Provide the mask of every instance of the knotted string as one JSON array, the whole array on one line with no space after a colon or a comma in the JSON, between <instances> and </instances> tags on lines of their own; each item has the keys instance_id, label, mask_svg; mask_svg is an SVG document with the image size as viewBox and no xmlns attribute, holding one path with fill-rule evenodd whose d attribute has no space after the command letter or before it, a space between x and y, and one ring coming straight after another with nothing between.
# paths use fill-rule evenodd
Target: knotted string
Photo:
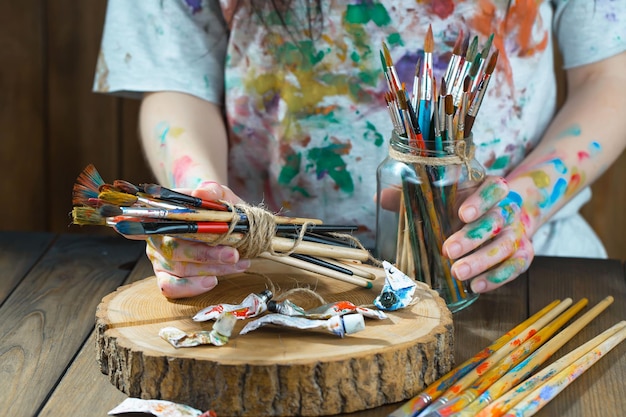
<instances>
[{"instance_id":1,"label":"knotted string","mask_svg":"<svg viewBox=\"0 0 626 417\"><path fill-rule=\"evenodd\" d=\"M466 141L461 139L456 141L454 147L454 154L443 156L423 156L409 153L399 152L393 146L389 145L389 155L394 159L401 162L414 164L434 166L465 165L470 179L475 181L479 181L483 179L484 173L480 170L473 168L471 163L474 158L475 150L474 145L468 145Z\"/></svg>"},{"instance_id":2,"label":"knotted string","mask_svg":"<svg viewBox=\"0 0 626 417\"><path fill-rule=\"evenodd\" d=\"M226 201L220 201L229 207L234 214L229 226L229 230L216 240L213 244L218 245L227 240L243 216L239 215L239 212L243 214L247 220L248 226L247 232L242 234L242 238L235 244L231 244L231 246L237 248L242 257L250 259L258 257L262 252L268 252L274 255L283 256L287 256L293 253L297 247L302 241L308 226L313 224L313 222L306 222L302 224L298 236L293 245L287 252L277 252L272 249L272 240L276 231L276 223L274 215L262 207L256 207L244 203L232 204Z\"/></svg>"}]
</instances>

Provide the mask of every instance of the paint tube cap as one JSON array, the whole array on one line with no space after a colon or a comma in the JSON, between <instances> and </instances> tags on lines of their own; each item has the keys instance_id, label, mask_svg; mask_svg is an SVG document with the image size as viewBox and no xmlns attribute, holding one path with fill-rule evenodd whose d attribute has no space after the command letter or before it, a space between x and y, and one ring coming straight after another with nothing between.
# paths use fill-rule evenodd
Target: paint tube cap
<instances>
[{"instance_id":1,"label":"paint tube cap","mask_svg":"<svg viewBox=\"0 0 626 417\"><path fill-rule=\"evenodd\" d=\"M362 314L356 313L354 314L347 314L342 316L341 315L345 331L345 334L350 334L358 332L364 330L365 326L364 317Z\"/></svg>"}]
</instances>

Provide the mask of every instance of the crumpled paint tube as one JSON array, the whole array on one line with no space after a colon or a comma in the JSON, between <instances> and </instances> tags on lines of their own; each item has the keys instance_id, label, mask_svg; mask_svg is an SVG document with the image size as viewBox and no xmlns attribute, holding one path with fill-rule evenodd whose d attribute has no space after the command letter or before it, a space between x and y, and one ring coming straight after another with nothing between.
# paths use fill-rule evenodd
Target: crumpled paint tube
<instances>
[{"instance_id":1,"label":"crumpled paint tube","mask_svg":"<svg viewBox=\"0 0 626 417\"><path fill-rule=\"evenodd\" d=\"M350 334L358 332L365 328L364 318L362 314L357 313L342 315L336 315L326 320L315 320L304 317L292 316L276 313L271 313L263 316L246 324L239 334L242 335L268 324L273 324L281 326L303 329L322 329L341 337Z\"/></svg>"},{"instance_id":2,"label":"crumpled paint tube","mask_svg":"<svg viewBox=\"0 0 626 417\"><path fill-rule=\"evenodd\" d=\"M268 290L265 290L258 294L250 293L239 305L227 304L218 304L207 307L199 311L192 319L199 322L212 320L217 318L222 312L230 312L238 319L245 319L257 316L267 310L267 303L273 296L272 292Z\"/></svg>"},{"instance_id":3,"label":"crumpled paint tube","mask_svg":"<svg viewBox=\"0 0 626 417\"><path fill-rule=\"evenodd\" d=\"M159 336L170 343L173 346L177 348L184 347L190 347L209 344L217 346L224 346L229 340L237 320L236 316L230 312L225 312L218 317L211 331L200 331L187 333L175 327L166 327L160 330Z\"/></svg>"},{"instance_id":4,"label":"crumpled paint tube","mask_svg":"<svg viewBox=\"0 0 626 417\"><path fill-rule=\"evenodd\" d=\"M384 312L361 306L357 306L351 302L347 301L341 301L322 305L312 309L306 310L287 299L281 302L270 300L267 305L269 311L290 316L300 316L312 319L327 319L333 316L349 314L357 312L366 317L382 320L388 318Z\"/></svg>"},{"instance_id":5,"label":"crumpled paint tube","mask_svg":"<svg viewBox=\"0 0 626 417\"><path fill-rule=\"evenodd\" d=\"M163 400L149 400L130 397L108 412L108 415L115 415L133 413L147 413L157 417L217 417L217 414L212 410L204 412L186 405Z\"/></svg>"},{"instance_id":6,"label":"crumpled paint tube","mask_svg":"<svg viewBox=\"0 0 626 417\"><path fill-rule=\"evenodd\" d=\"M395 267L387 261L383 261L383 266L386 276L385 283L380 294L374 299L374 305L382 310L393 311L406 307L414 302L414 294L417 286L416 282Z\"/></svg>"}]
</instances>

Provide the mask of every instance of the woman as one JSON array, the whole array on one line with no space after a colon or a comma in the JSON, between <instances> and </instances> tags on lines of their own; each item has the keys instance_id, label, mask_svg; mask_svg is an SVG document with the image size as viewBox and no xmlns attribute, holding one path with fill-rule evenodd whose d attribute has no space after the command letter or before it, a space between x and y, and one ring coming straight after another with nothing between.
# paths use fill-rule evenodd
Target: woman
<instances>
[{"instance_id":1,"label":"woman","mask_svg":"<svg viewBox=\"0 0 626 417\"><path fill-rule=\"evenodd\" d=\"M624 2L579 0L530 2L488 0L404 2L287 0L274 2L174 0L132 2L110 0L94 90L141 97L140 130L145 154L160 184L180 188L202 198L262 203L270 210L292 216L320 218L331 224L360 224L359 238L367 246L373 245L375 169L386 154L391 123L383 100L386 87L379 56L380 44L387 43L401 80L410 81L429 26L434 30L434 79L440 79L460 34L477 36L482 46L493 33L492 50L499 50L498 64L473 130L477 157L488 170L487 184L496 184L496 197L486 201L479 192L468 198L458 212L467 226L444 242L443 253L455 260L452 273L460 280L470 280L474 292L490 291L517 277L527 269L535 255L606 257L603 246L577 211L590 197L589 185L620 155L626 144L626 119L619 114L626 108L626 78L622 70L626 62L626 6ZM147 249L164 296L185 297L211 290L217 283L217 275L244 270L250 265L235 249L164 238L149 240ZM562 54L568 89L566 101L557 113L553 50L558 46ZM479 238L469 238L466 231L479 225L488 231Z\"/></svg>"}]
</instances>

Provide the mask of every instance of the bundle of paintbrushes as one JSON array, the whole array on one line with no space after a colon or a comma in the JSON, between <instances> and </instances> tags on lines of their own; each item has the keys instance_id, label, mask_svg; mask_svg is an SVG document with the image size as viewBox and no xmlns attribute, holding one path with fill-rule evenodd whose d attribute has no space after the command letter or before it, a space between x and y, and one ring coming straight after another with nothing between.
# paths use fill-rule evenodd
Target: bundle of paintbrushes
<instances>
[{"instance_id":1,"label":"bundle of paintbrushes","mask_svg":"<svg viewBox=\"0 0 626 417\"><path fill-rule=\"evenodd\" d=\"M261 257L367 288L372 288L372 281L376 276L357 264L373 259L370 254L350 233L358 228L352 225L326 225L318 219L278 216L258 207L253 207L242 204L233 205L223 201L207 201L154 184L135 185L123 180L115 180L112 185L105 183L93 165L89 165L79 176L73 188L73 204L72 219L74 224L110 226L122 235L136 239L158 235L175 237L217 245L228 245L238 248L242 256L249 258Z\"/></svg>"},{"instance_id":2,"label":"bundle of paintbrushes","mask_svg":"<svg viewBox=\"0 0 626 417\"><path fill-rule=\"evenodd\" d=\"M399 190L398 197L400 201L395 239L395 262L397 267L408 275L425 282L438 291L454 312L474 297L462 283L453 278L450 272L450 261L440 255L443 241L461 226L456 212L461 201L481 183L485 171L474 158L472 128L497 62L498 50L490 53L492 36L479 51L478 37L472 38L459 34L448 66L438 86L433 71L433 32L429 27L423 51L417 63L410 95L398 76L388 48L384 45L380 53L388 90L385 97L393 127L388 159L378 169L379 194L389 187ZM379 219L378 232L389 224L381 224ZM378 242L390 248L392 242ZM384 250L376 251L379 258ZM379 201L378 211L383 210Z\"/></svg>"},{"instance_id":3,"label":"bundle of paintbrushes","mask_svg":"<svg viewBox=\"0 0 626 417\"><path fill-rule=\"evenodd\" d=\"M484 417L507 416L530 416L543 407L570 383L626 338L626 321L621 321L549 365L544 366L556 352L613 303L613 297L608 296L567 326L562 328L587 305L588 300L584 298L572 305L572 299L556 300L502 336L493 343L433 383L397 410L391 413L389 417L408 417L475 416Z\"/></svg>"}]
</instances>

